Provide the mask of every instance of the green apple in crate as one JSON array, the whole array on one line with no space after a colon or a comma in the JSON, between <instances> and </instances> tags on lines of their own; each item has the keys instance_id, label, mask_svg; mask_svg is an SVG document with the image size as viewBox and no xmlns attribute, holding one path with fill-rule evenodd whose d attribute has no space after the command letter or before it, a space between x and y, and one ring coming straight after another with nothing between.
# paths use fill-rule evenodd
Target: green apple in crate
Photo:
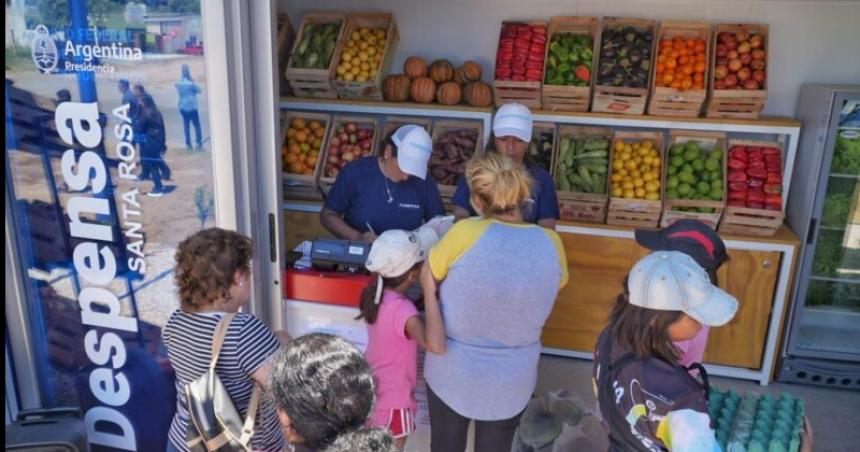
<instances>
[{"instance_id":1,"label":"green apple in crate","mask_svg":"<svg viewBox=\"0 0 860 452\"><path fill-rule=\"evenodd\" d=\"M668 199L700 200L707 201L721 201L723 196L723 152L718 149L708 150L702 148L697 141L688 141L684 143L677 143L672 146L669 151L666 182L666 194ZM676 207L675 210L705 213L714 213L714 208L686 208Z\"/></svg>"}]
</instances>

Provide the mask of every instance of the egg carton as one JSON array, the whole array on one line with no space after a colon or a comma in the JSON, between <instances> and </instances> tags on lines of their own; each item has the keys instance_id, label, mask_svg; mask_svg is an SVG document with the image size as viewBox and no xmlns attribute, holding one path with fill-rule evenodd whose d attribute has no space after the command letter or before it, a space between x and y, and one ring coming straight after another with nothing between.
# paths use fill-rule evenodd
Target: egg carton
<instances>
[{"instance_id":1,"label":"egg carton","mask_svg":"<svg viewBox=\"0 0 860 452\"><path fill-rule=\"evenodd\" d=\"M804 401L785 392L779 398L755 393L748 393L742 396L731 390L723 391L712 388L709 400L709 412L721 449L730 452L795 452L799 450L805 410Z\"/></svg>"}]
</instances>

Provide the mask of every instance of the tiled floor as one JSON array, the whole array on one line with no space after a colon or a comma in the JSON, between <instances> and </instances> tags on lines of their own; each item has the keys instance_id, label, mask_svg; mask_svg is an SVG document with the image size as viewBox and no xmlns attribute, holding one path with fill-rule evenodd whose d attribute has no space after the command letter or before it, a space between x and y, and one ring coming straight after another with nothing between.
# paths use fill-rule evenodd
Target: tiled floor
<instances>
[{"instance_id":1,"label":"tiled floor","mask_svg":"<svg viewBox=\"0 0 860 452\"><path fill-rule=\"evenodd\" d=\"M732 389L739 393L754 392L771 394L790 393L805 400L808 415L814 431L814 447L816 452L843 452L860 450L860 392L799 385L777 384L762 387L755 382L714 377L711 384L723 389ZM594 405L591 381L592 361L543 355L540 361L537 392L538 395L550 390L563 388L576 392L590 406Z\"/></svg>"}]
</instances>

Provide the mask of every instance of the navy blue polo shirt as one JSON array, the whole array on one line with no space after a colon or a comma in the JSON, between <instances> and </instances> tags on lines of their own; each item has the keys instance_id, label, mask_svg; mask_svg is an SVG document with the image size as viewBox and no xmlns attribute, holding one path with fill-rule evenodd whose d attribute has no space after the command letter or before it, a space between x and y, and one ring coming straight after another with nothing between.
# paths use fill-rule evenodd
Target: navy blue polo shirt
<instances>
[{"instance_id":1,"label":"navy blue polo shirt","mask_svg":"<svg viewBox=\"0 0 860 452\"><path fill-rule=\"evenodd\" d=\"M552 178L548 172L539 166L532 165L527 168L535 182L531 198L527 201L527 205L523 212L523 218L526 223L536 224L539 220L548 219L558 220L560 215L555 187ZM470 215L474 216L478 213L471 207L469 188L464 176L461 176L452 199L454 204L469 211Z\"/></svg>"},{"instance_id":2,"label":"navy blue polo shirt","mask_svg":"<svg viewBox=\"0 0 860 452\"><path fill-rule=\"evenodd\" d=\"M422 180L411 175L407 180L397 183L387 180L379 167L378 157L370 156L352 162L345 166L338 176L325 202L325 208L343 216L349 226L363 233L368 231L368 222L377 235L392 229L414 230L431 218L445 213L443 203L436 183L431 180ZM389 202L389 190L391 195L391 202Z\"/></svg>"}]
</instances>

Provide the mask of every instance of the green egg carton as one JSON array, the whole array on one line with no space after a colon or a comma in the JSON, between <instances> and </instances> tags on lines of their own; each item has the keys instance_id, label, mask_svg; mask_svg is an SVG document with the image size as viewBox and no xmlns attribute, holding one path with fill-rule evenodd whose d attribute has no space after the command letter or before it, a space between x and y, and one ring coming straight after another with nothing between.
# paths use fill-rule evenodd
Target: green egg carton
<instances>
[{"instance_id":1,"label":"green egg carton","mask_svg":"<svg viewBox=\"0 0 860 452\"><path fill-rule=\"evenodd\" d=\"M804 401L784 392L779 398L755 393L748 393L742 396L731 390L726 392L712 387L709 400L709 412L717 439L722 449L731 452L795 452L799 450L805 408Z\"/></svg>"}]
</instances>

